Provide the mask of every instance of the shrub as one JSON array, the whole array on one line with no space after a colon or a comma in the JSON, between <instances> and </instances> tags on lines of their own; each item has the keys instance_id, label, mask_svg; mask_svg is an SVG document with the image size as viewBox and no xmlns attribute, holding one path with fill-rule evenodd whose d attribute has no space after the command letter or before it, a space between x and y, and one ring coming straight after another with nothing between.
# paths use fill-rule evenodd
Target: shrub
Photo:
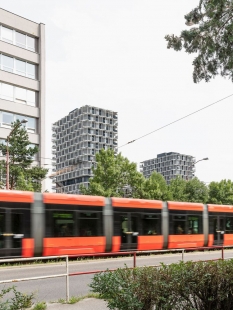
<instances>
[{"instance_id":1,"label":"shrub","mask_svg":"<svg viewBox=\"0 0 233 310\"><path fill-rule=\"evenodd\" d=\"M153 309L166 310L228 310L233 309L233 260L221 261L199 262L192 262L173 264L168 266L162 264L159 268L149 267L144 267L132 269L126 268L117 270L113 272L103 272L94 276L93 280L90 286L94 292L98 292L102 298L106 300L110 309L129 310L151 310Z\"/></svg>"},{"instance_id":2,"label":"shrub","mask_svg":"<svg viewBox=\"0 0 233 310\"><path fill-rule=\"evenodd\" d=\"M32 301L34 298L34 293L29 294L25 294L20 292L16 290L15 286L13 286L6 289L2 289L0 292L0 310L22 310L30 307L31 305L32 307ZM13 297L9 298L11 299L6 299L9 292L10 295L11 294L13 293ZM4 301L3 302L3 297L6 300Z\"/></svg>"}]
</instances>

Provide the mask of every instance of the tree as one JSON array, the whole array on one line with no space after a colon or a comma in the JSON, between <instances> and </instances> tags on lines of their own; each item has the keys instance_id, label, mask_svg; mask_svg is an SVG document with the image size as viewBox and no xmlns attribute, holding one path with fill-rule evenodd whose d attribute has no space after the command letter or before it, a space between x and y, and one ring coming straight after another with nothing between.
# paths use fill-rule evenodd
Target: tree
<instances>
[{"instance_id":1,"label":"tree","mask_svg":"<svg viewBox=\"0 0 233 310\"><path fill-rule=\"evenodd\" d=\"M188 181L184 180L179 177L175 178L177 179L174 179L170 182L169 189L170 194L173 201L190 202L195 202L206 203L208 200L208 187L196 177Z\"/></svg>"},{"instance_id":2,"label":"tree","mask_svg":"<svg viewBox=\"0 0 233 310\"><path fill-rule=\"evenodd\" d=\"M34 191L34 189L30 179L26 180L22 172L21 172L18 177L18 179L17 184L15 189L17 190L26 191Z\"/></svg>"},{"instance_id":3,"label":"tree","mask_svg":"<svg viewBox=\"0 0 233 310\"><path fill-rule=\"evenodd\" d=\"M208 200L208 188L205 184L205 183L200 181L197 177L196 177L188 181L187 182L185 188L185 194L187 197L187 201L190 202L195 202L206 203Z\"/></svg>"},{"instance_id":4,"label":"tree","mask_svg":"<svg viewBox=\"0 0 233 310\"><path fill-rule=\"evenodd\" d=\"M113 150L110 149L106 150L102 149L96 156L96 168L92 168L94 176L89 180L89 188L85 188L84 186L80 186L80 190L82 194L89 195L98 195L108 197L124 197L128 188L129 196L136 198L143 198L143 184L145 179L142 174L137 171L137 166L135 163L131 163L128 159L122 156L121 153L115 155Z\"/></svg>"},{"instance_id":5,"label":"tree","mask_svg":"<svg viewBox=\"0 0 233 310\"><path fill-rule=\"evenodd\" d=\"M37 166L32 166L34 156L39 150L37 146L32 146L27 133L26 129L20 125L15 131L13 131L8 140L9 158L9 187L11 190L15 189L24 188L28 186L30 189L32 185L34 191L41 191L41 182L45 177L48 170ZM1 159L0 165L0 169L1 175L6 175L6 161ZM6 156L7 150L6 144L0 144L0 150L4 157ZM20 123L18 120L12 124L12 129L16 127ZM4 181L3 183L4 187L5 187Z\"/></svg>"},{"instance_id":6,"label":"tree","mask_svg":"<svg viewBox=\"0 0 233 310\"><path fill-rule=\"evenodd\" d=\"M171 195L171 200L176 201L184 202L189 200L188 199L186 192L186 187L187 181L179 177L175 178L177 179L172 179L168 187L170 195Z\"/></svg>"},{"instance_id":7,"label":"tree","mask_svg":"<svg viewBox=\"0 0 233 310\"><path fill-rule=\"evenodd\" d=\"M233 205L233 182L230 180L223 180L219 182L211 182L209 185L209 203L215 204L228 205Z\"/></svg>"},{"instance_id":8,"label":"tree","mask_svg":"<svg viewBox=\"0 0 233 310\"><path fill-rule=\"evenodd\" d=\"M153 172L149 178L145 180L144 184L143 197L143 198L147 199L160 200L167 201L165 200L170 200L171 196L169 193L168 188L168 187L164 178L162 175L156 172Z\"/></svg>"},{"instance_id":9,"label":"tree","mask_svg":"<svg viewBox=\"0 0 233 310\"><path fill-rule=\"evenodd\" d=\"M194 69L193 74L193 79L195 83L199 82L204 79L207 83L212 78L219 74L224 77L228 77L233 81L233 0L199 0L199 5L186 15L185 14L186 25L193 26L190 30L183 30L179 36L171 35L166 35L165 38L168 43L167 47L179 51L183 49L190 54L197 54L193 62Z\"/></svg>"}]
</instances>

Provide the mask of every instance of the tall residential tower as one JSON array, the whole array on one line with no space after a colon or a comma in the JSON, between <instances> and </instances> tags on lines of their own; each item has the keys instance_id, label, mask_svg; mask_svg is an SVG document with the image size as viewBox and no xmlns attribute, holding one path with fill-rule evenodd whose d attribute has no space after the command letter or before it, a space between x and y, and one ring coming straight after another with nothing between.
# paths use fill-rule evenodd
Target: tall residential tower
<instances>
[{"instance_id":1,"label":"tall residential tower","mask_svg":"<svg viewBox=\"0 0 233 310\"><path fill-rule=\"evenodd\" d=\"M0 141L5 140L11 131L11 123L17 120L27 119L26 127L31 143L35 145L39 146L40 152L35 159L35 163L43 166L44 162L45 152L44 109L45 111L45 28L44 24L39 24L9 12L0 8Z\"/></svg>"},{"instance_id":2,"label":"tall residential tower","mask_svg":"<svg viewBox=\"0 0 233 310\"><path fill-rule=\"evenodd\" d=\"M53 188L57 193L79 193L79 186L82 184L87 187L90 176L91 177L92 173L91 169L95 162L95 155L102 148L106 149L110 148L117 152L118 136L118 119L117 112L86 105L80 108L73 110L69 114L53 124L52 129L52 157L56 164L56 169L54 169L53 180L54 185Z\"/></svg>"}]
</instances>

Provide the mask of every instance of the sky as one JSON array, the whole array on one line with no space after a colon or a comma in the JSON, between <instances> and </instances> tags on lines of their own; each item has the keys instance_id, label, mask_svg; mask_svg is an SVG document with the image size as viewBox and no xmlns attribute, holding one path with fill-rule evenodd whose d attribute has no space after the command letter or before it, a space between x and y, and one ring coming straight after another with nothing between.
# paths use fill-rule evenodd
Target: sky
<instances>
[{"instance_id":1,"label":"sky","mask_svg":"<svg viewBox=\"0 0 233 310\"><path fill-rule=\"evenodd\" d=\"M74 109L86 105L91 105L118 112L118 145L122 145L173 121L232 94L233 89L231 80L218 77L209 82L193 83L192 76L194 55L167 49L165 38L166 33L179 35L182 30L191 28L185 25L184 15L198 5L199 0L168 0L164 1L146 0L39 0L0 0L0 7L31 20L46 24L46 157L51 159L51 125ZM156 157L160 153L172 151L194 156L198 160L208 156L209 161L202 161L196 164L196 176L202 181L207 183L224 179L233 179L232 137L233 125L232 119L233 111L233 96L196 114L124 147L119 148L123 156L138 164L142 161ZM48 158L47 163L52 163Z\"/></svg>"}]
</instances>

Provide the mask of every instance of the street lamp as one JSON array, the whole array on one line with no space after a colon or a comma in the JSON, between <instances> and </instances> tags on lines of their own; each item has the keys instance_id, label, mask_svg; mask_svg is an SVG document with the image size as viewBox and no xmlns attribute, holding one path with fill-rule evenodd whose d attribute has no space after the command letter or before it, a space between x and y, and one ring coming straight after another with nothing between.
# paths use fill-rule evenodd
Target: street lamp
<instances>
[{"instance_id":1,"label":"street lamp","mask_svg":"<svg viewBox=\"0 0 233 310\"><path fill-rule=\"evenodd\" d=\"M7 140L6 151L6 190L9 190L9 148L8 144L9 142L9 138L16 130L21 124L29 122L25 119L23 119L15 125L8 136L7 137L6 142Z\"/></svg>"},{"instance_id":2,"label":"street lamp","mask_svg":"<svg viewBox=\"0 0 233 310\"><path fill-rule=\"evenodd\" d=\"M194 165L199 162L201 161L208 160L210 159L208 158L204 158L202 159L201 159L193 163Z\"/></svg>"},{"instance_id":3,"label":"street lamp","mask_svg":"<svg viewBox=\"0 0 233 310\"><path fill-rule=\"evenodd\" d=\"M196 164L201 161L208 160L210 159L206 157L207 158L204 158L192 163L189 167L190 169L194 168L195 164ZM186 179L188 180L188 176ZM192 170L191 171L192 173Z\"/></svg>"}]
</instances>

